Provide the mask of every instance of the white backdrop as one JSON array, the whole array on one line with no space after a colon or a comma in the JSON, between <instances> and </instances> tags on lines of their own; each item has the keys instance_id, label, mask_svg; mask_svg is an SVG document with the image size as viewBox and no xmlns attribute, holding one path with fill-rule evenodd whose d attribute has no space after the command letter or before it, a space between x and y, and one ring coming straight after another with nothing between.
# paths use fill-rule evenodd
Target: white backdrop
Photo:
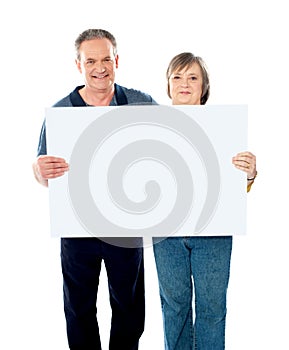
<instances>
[{"instance_id":1,"label":"white backdrop","mask_svg":"<svg viewBox=\"0 0 289 350\"><path fill-rule=\"evenodd\" d=\"M17 1L4 4L0 14L1 36L1 63L0 67L2 108L0 133L1 167L1 217L0 260L1 284L0 295L1 349L67 349L62 299L62 281L59 254L59 239L51 239L49 230L48 191L37 184L32 175L31 165L34 159L45 107L49 106L65 95L82 82L74 64L74 40L79 33L90 27L104 28L112 32L118 41L120 58L117 83L149 92L160 103L170 103L166 96L165 70L172 56L182 51L191 51L204 58L209 68L211 79L211 91L210 104L237 104L244 103L249 105L249 149L257 155L259 175L248 197L248 234L242 237L235 237L228 299L227 346L228 350L289 349L287 316L289 312L288 261L287 244L288 226L287 221L288 201L287 161L288 139L286 129L288 114L287 100L288 62L287 35L289 28L285 1L239 1L219 0L158 2L149 0L142 3L126 0L106 3L89 0L78 1L70 0L43 2L33 0ZM141 339L140 350L163 349L162 325L155 267L151 248L145 248L147 314L145 331ZM108 349L109 309L106 281L104 269L99 292L99 316L104 349Z\"/></svg>"}]
</instances>

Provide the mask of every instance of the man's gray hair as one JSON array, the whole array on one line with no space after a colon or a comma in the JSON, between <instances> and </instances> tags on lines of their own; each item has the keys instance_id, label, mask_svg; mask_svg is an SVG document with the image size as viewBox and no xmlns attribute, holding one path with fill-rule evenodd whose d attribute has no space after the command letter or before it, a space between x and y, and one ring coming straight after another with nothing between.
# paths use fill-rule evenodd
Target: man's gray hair
<instances>
[{"instance_id":1,"label":"man's gray hair","mask_svg":"<svg viewBox=\"0 0 289 350\"><path fill-rule=\"evenodd\" d=\"M88 29L83 32L79 35L75 41L75 46L77 58L78 60L80 59L79 50L81 44L85 41L96 39L107 39L112 43L114 51L114 55L118 54L117 53L117 45L115 37L109 32L105 30L101 29Z\"/></svg>"}]
</instances>

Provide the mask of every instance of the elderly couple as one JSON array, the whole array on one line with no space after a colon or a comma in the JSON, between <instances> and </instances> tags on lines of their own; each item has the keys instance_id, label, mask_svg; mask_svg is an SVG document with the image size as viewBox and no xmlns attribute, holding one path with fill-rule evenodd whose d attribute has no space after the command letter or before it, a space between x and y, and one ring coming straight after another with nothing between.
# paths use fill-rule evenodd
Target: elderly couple
<instances>
[{"instance_id":1,"label":"elderly couple","mask_svg":"<svg viewBox=\"0 0 289 350\"><path fill-rule=\"evenodd\" d=\"M159 285L164 331L164 349L169 350L220 350L225 348L226 297L230 271L230 264L232 245L232 236L188 237L170 237L161 240L156 238L153 246ZM101 344L97 319L97 303L98 285L102 260L106 268L112 314L109 346L110 350L137 350L140 338L144 330L145 308L143 246L129 248L111 243L106 239L90 238L61 238L61 261L63 277L64 307L69 348L76 350L94 350L101 349ZM76 65L84 80L84 85L76 87L71 93L56 103L53 107L106 106L114 106L128 104L157 104L149 94L133 89L128 89L115 83L115 76L119 61L115 37L104 29L89 29L80 34L75 41L76 57ZM172 58L167 69L167 92L173 105L205 105L210 94L209 76L203 60L189 52L183 52ZM48 186L48 180L61 176L70 169L66 160L46 153L46 130L44 121L40 136L37 158L33 165L34 176L41 185ZM257 176L256 166L256 158L251 152L243 151L232 158L232 165L247 173L247 192ZM193 314L193 295L194 297L194 317Z\"/></svg>"}]
</instances>

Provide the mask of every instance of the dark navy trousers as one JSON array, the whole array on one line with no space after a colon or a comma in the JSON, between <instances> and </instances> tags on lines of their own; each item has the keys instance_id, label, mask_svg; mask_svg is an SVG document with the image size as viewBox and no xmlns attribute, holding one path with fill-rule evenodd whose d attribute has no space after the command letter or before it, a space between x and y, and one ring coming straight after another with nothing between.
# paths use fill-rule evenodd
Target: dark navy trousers
<instances>
[{"instance_id":1,"label":"dark navy trousers","mask_svg":"<svg viewBox=\"0 0 289 350\"><path fill-rule=\"evenodd\" d=\"M61 259L63 278L64 306L67 328L67 334L69 346L71 350L100 350L101 346L97 316L97 296L101 266L103 260L107 273L111 308L112 314L109 350L138 350L139 339L144 329L145 308L144 291L144 271L143 248L125 248L107 243L97 238L61 238Z\"/></svg>"}]
</instances>

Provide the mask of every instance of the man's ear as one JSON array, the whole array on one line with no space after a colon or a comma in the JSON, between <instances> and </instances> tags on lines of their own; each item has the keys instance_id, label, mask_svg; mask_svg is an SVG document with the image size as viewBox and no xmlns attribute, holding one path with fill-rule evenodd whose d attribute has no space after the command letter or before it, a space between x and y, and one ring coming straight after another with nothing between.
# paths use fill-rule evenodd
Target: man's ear
<instances>
[{"instance_id":1,"label":"man's ear","mask_svg":"<svg viewBox=\"0 0 289 350\"><path fill-rule=\"evenodd\" d=\"M75 59L75 61L77 68L80 73L82 73L81 64L79 60L77 59Z\"/></svg>"},{"instance_id":2,"label":"man's ear","mask_svg":"<svg viewBox=\"0 0 289 350\"><path fill-rule=\"evenodd\" d=\"M118 64L119 58L118 53L115 57L115 64L116 68L118 68Z\"/></svg>"}]
</instances>

